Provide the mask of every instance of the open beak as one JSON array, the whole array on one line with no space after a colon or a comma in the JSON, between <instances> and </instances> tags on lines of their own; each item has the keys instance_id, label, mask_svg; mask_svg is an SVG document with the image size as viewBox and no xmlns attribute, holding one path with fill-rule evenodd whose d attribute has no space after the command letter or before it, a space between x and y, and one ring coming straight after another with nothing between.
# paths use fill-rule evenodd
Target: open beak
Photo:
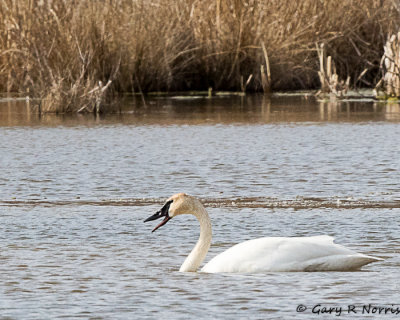
<instances>
[{"instance_id":1,"label":"open beak","mask_svg":"<svg viewBox=\"0 0 400 320\"><path fill-rule=\"evenodd\" d=\"M153 232L157 230L159 228L167 223L171 218L168 213L170 204L173 202L171 201L170 201L166 203L160 211L158 211L153 215L147 218L147 219L143 221L146 222L158 219L162 217L164 217L164 219L151 231Z\"/></svg>"}]
</instances>

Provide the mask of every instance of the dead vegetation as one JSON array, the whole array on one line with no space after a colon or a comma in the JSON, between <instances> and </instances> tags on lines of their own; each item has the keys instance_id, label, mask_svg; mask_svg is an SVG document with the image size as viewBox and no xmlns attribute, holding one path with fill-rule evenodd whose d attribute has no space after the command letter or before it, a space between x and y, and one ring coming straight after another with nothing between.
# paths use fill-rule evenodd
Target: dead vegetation
<instances>
[{"instance_id":1,"label":"dead vegetation","mask_svg":"<svg viewBox=\"0 0 400 320\"><path fill-rule=\"evenodd\" d=\"M384 54L381 61L381 68L383 75L381 79L376 86L376 95L379 96L381 91L385 98L400 98L400 32L397 33L390 36L385 44L384 49Z\"/></svg>"},{"instance_id":2,"label":"dead vegetation","mask_svg":"<svg viewBox=\"0 0 400 320\"><path fill-rule=\"evenodd\" d=\"M0 0L0 91L14 92L42 99L41 112L94 112L104 110L117 94L124 92L135 92L186 90L206 90L211 86L213 90L258 91L309 88L319 87L318 73L319 67L315 43L325 43L327 52L335 60L337 77L356 79L363 70L368 69L362 80L366 86L374 86L387 35L399 28L399 13L395 8L396 3L389 0L342 1L330 0L307 0L299 2L286 0L206 0L202 1L192 0L117 0L96 2L77 0Z\"/></svg>"},{"instance_id":3,"label":"dead vegetation","mask_svg":"<svg viewBox=\"0 0 400 320\"><path fill-rule=\"evenodd\" d=\"M333 61L331 56L326 56L325 48L324 44L320 44L322 45L316 47L319 59L320 67L320 71L318 71L318 75L320 80L321 85L321 89L317 92L317 96L332 95L335 97L342 97L348 92L350 85L350 76L347 77L346 81L339 79L336 69L335 62Z\"/></svg>"}]
</instances>

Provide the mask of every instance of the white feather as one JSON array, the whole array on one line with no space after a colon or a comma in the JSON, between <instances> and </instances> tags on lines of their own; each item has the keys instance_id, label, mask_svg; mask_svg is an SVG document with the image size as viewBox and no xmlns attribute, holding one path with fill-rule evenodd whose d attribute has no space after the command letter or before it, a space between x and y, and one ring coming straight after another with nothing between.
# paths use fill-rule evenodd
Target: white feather
<instances>
[{"instance_id":1,"label":"white feather","mask_svg":"<svg viewBox=\"0 0 400 320\"><path fill-rule=\"evenodd\" d=\"M255 239L243 242L236 245L223 252L212 259L203 267L201 271L210 273L223 272L247 273L301 271L345 271L356 270L368 263L380 260L380 259L355 252L340 245L333 243L334 238L323 235L324 236L286 238L282 237L268 237Z\"/></svg>"}]
</instances>

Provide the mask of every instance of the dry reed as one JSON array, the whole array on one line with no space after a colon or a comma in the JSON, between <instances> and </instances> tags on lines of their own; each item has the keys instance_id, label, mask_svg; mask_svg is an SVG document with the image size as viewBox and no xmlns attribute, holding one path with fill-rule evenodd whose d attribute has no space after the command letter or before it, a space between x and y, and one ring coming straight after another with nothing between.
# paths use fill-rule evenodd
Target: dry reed
<instances>
[{"instance_id":1,"label":"dry reed","mask_svg":"<svg viewBox=\"0 0 400 320\"><path fill-rule=\"evenodd\" d=\"M340 79L336 71L336 67L334 62L331 56L326 56L325 48L324 44L319 45L321 46L316 46L320 64L320 71L318 71L318 75L321 83L321 89L316 94L320 96L329 95L333 95L333 97L342 97L348 92L350 84L350 76L347 77L346 81Z\"/></svg>"},{"instance_id":2,"label":"dry reed","mask_svg":"<svg viewBox=\"0 0 400 320\"><path fill-rule=\"evenodd\" d=\"M400 32L396 33L398 34L394 34L389 37L384 47L384 54L381 61L381 68L383 73L383 77L378 83L376 87L376 93L378 96L381 89L386 97L391 97L400 98Z\"/></svg>"},{"instance_id":3,"label":"dry reed","mask_svg":"<svg viewBox=\"0 0 400 320\"><path fill-rule=\"evenodd\" d=\"M318 86L318 60L314 43L325 43L329 54L336 62L337 74L342 77L349 75L353 80L367 67L367 72L362 81L366 84L372 86L378 73L380 60L387 34L399 29L399 13L391 0L340 1L332 0L305 0L300 2L285 0L203 0L117 0L92 2L80 0L0 0L0 91L17 92L42 99L42 111L52 112L91 111L108 102L116 93L205 89L211 87L215 90L255 90L314 88ZM99 80L104 84L112 82L105 90L99 89Z\"/></svg>"}]
</instances>

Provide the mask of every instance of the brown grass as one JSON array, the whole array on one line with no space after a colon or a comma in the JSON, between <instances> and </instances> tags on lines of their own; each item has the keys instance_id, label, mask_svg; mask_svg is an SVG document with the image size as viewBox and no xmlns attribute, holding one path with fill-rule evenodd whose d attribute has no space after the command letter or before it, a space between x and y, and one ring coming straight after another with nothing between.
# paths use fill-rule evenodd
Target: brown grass
<instances>
[{"instance_id":1,"label":"brown grass","mask_svg":"<svg viewBox=\"0 0 400 320\"><path fill-rule=\"evenodd\" d=\"M375 89L376 95L380 97L381 90L385 98L400 98L400 32L397 33L392 35L388 38L384 48L384 54L381 61L381 67L383 75L381 79L378 83Z\"/></svg>"},{"instance_id":2,"label":"brown grass","mask_svg":"<svg viewBox=\"0 0 400 320\"><path fill-rule=\"evenodd\" d=\"M263 77L260 71L261 65L265 65L265 58L261 43L265 44L271 69L271 86L273 90L286 89L315 88L319 85L318 76L319 62L315 48L315 43L324 43L328 54L335 60L337 72L342 79L350 76L354 82L365 68L369 70L362 79L366 85L373 86L377 77L384 44L389 33L398 31L399 14L391 0L343 0L304 0L300 2L290 0L201 0L112 0L108 1L58 0L0 0L0 87L0 91L17 92L42 99L42 111L64 112L95 109L98 96L92 93L100 80L105 85L110 79L113 83L101 97L102 103L110 100L116 93L205 89L211 87L215 90L241 90L245 79L252 78L245 88L258 91L263 90Z\"/></svg>"}]
</instances>

